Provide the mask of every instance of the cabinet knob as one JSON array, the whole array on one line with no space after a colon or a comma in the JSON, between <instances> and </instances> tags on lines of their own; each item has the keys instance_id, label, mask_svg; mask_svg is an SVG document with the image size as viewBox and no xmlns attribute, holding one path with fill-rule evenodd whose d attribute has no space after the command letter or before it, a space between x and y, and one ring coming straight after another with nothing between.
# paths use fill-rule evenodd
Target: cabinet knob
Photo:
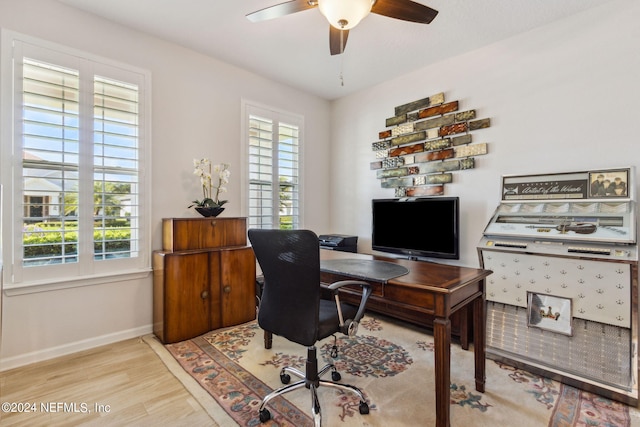
<instances>
[{"instance_id":1,"label":"cabinet knob","mask_svg":"<svg viewBox=\"0 0 640 427\"><path fill-rule=\"evenodd\" d=\"M216 221L214 220L212 220L211 223L212 226L215 226L216 225Z\"/></svg>"},{"instance_id":2,"label":"cabinet knob","mask_svg":"<svg viewBox=\"0 0 640 427\"><path fill-rule=\"evenodd\" d=\"M201 296L202 299L204 299L208 298L209 294L209 292L205 290L206 291L202 291Z\"/></svg>"},{"instance_id":3,"label":"cabinet knob","mask_svg":"<svg viewBox=\"0 0 640 427\"><path fill-rule=\"evenodd\" d=\"M229 293L231 292L231 288L230 286L226 286L223 288L223 292L225 293Z\"/></svg>"}]
</instances>

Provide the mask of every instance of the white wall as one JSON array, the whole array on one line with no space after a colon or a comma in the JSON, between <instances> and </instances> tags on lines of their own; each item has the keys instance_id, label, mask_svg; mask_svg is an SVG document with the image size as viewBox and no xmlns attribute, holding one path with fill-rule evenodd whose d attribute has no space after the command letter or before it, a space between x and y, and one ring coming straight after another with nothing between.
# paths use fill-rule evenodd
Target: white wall
<instances>
[{"instance_id":1,"label":"white wall","mask_svg":"<svg viewBox=\"0 0 640 427\"><path fill-rule=\"evenodd\" d=\"M491 117L491 127L473 132L474 142L489 142L489 154L476 157L476 169L454 173L454 183L445 185L445 194L459 196L461 200L461 258L456 264L476 267L479 263L476 248L484 228L500 200L501 175L570 171L637 165L640 154L638 123L640 115L640 24L640 2L633 0L607 2L602 6L478 50L441 62L356 94L334 101L332 107L332 232L359 235L359 251L371 251L370 228L371 224L370 203L371 198L394 197L393 190L381 189L375 173L369 169L369 163L375 161L371 146L380 131L385 129L385 119L393 116L395 106L442 92L448 101L460 100L461 110L476 109L478 118ZM410 227L398 223L398 232L412 232ZM427 235L428 229L419 230Z\"/></svg>"},{"instance_id":2,"label":"white wall","mask_svg":"<svg viewBox=\"0 0 640 427\"><path fill-rule=\"evenodd\" d=\"M160 218L198 215L185 207L200 194L199 184L192 174L192 158L209 157L213 162L230 162L232 171L225 216L240 216L241 100L245 99L304 115L306 134L304 160L306 171L305 188L312 197L304 198L305 226L317 230L328 230L329 191L322 181L310 177L326 176L325 165L329 163L329 102L269 80L197 53L92 16L50 0L0 0L0 27L48 40L150 70L152 74L152 151L153 249L161 249ZM25 295L4 297L0 370L151 331L152 311L151 275L146 279Z\"/></svg>"}]
</instances>

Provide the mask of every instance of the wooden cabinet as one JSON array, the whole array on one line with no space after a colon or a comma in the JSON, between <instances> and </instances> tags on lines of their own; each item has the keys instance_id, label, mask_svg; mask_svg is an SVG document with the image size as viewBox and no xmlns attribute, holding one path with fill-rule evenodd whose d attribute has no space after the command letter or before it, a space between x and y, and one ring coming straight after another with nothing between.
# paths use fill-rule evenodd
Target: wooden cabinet
<instances>
[{"instance_id":1,"label":"wooden cabinet","mask_svg":"<svg viewBox=\"0 0 640 427\"><path fill-rule=\"evenodd\" d=\"M208 249L232 246L244 246L247 244L246 229L246 218L173 218L163 220L162 229L162 236L163 250L172 252L188 250L203 249Z\"/></svg>"},{"instance_id":2,"label":"wooden cabinet","mask_svg":"<svg viewBox=\"0 0 640 427\"><path fill-rule=\"evenodd\" d=\"M255 259L252 248L246 245L246 218L177 218L163 220L163 251L154 251L153 258L154 279L153 326L155 335L165 344L193 338L214 329L240 324L255 319Z\"/></svg>"}]
</instances>

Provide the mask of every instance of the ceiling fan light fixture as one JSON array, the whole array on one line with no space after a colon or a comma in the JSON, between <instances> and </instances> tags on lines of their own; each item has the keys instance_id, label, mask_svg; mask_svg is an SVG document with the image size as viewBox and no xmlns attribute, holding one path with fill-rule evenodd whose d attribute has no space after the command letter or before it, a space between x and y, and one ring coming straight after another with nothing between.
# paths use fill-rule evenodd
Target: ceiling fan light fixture
<instances>
[{"instance_id":1,"label":"ceiling fan light fixture","mask_svg":"<svg viewBox=\"0 0 640 427\"><path fill-rule=\"evenodd\" d=\"M365 17L370 13L374 1L370 0L317 0L319 9L333 27L342 30L348 30L354 27Z\"/></svg>"}]
</instances>

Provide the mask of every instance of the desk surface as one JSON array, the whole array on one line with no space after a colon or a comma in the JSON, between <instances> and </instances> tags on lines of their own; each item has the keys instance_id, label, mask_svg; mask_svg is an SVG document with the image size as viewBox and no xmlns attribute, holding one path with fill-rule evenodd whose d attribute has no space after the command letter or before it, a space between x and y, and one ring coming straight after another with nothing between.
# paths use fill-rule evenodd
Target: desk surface
<instances>
[{"instance_id":1,"label":"desk surface","mask_svg":"<svg viewBox=\"0 0 640 427\"><path fill-rule=\"evenodd\" d=\"M321 271L339 274L346 274L358 278L385 283L389 280L407 274L409 271L408 267L386 261L350 257L342 259L321 259Z\"/></svg>"},{"instance_id":2,"label":"desk surface","mask_svg":"<svg viewBox=\"0 0 640 427\"><path fill-rule=\"evenodd\" d=\"M391 258L381 256L355 253L349 253L333 251L321 251L321 260L348 259L379 260L394 263L406 267L409 273L388 280L388 284L395 284L410 287L428 290L432 292L443 293L450 293L455 291L459 287L486 277L492 273L491 271L478 268L463 267L439 263Z\"/></svg>"}]
</instances>

